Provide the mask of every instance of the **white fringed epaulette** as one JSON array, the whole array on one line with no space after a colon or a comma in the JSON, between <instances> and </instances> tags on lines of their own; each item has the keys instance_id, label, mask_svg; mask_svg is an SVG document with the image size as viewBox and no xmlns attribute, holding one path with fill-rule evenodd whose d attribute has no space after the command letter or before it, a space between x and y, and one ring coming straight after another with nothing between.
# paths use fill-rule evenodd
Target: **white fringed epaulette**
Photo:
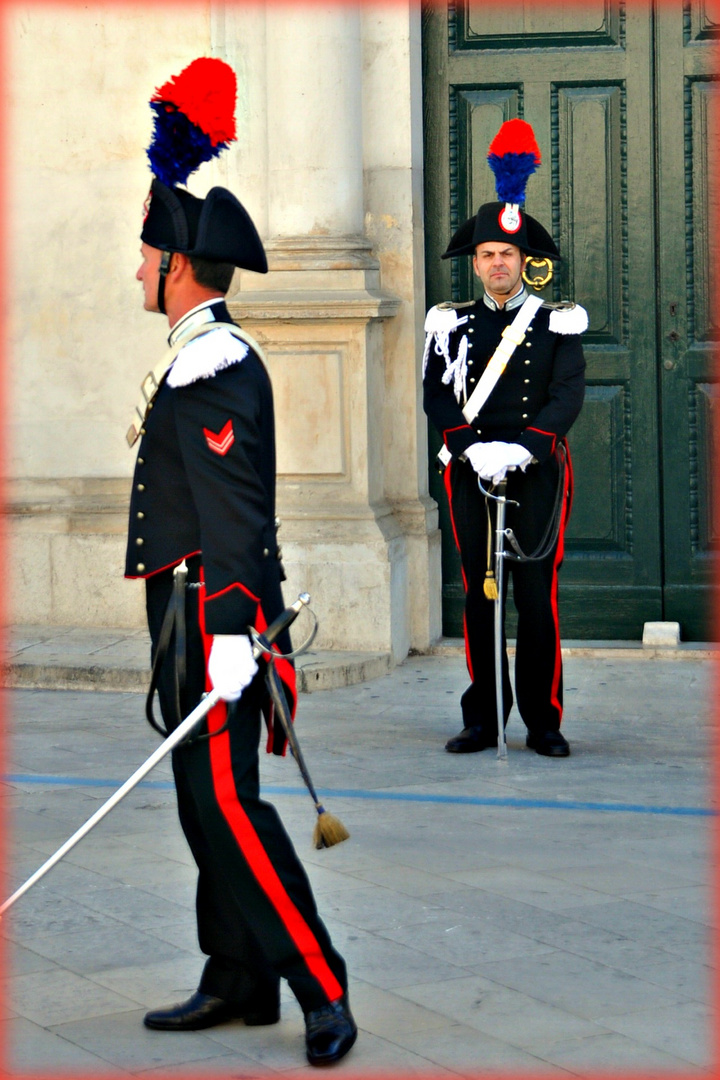
<instances>
[{"instance_id":1,"label":"white fringed epaulette","mask_svg":"<svg viewBox=\"0 0 720 1080\"><path fill-rule=\"evenodd\" d=\"M448 334L467 321L467 316L461 316L457 307L448 302L432 307L427 313L424 327L426 334Z\"/></svg>"},{"instance_id":2,"label":"white fringed epaulette","mask_svg":"<svg viewBox=\"0 0 720 1080\"><path fill-rule=\"evenodd\" d=\"M167 378L168 385L175 388L189 385L199 380L209 378L228 367L241 362L249 353L248 345L220 323L216 328L195 338L182 348L169 371Z\"/></svg>"},{"instance_id":3,"label":"white fringed epaulette","mask_svg":"<svg viewBox=\"0 0 720 1080\"><path fill-rule=\"evenodd\" d=\"M453 390L458 401L464 397L467 371L467 336L463 337L459 344L458 353L454 361L450 355L449 346L450 334L468 321L468 316L460 316L457 306L448 302L432 307L427 313L424 327L426 335L423 359L423 379L426 372L427 365L433 343L436 354L445 358L446 370L443 376L443 384L453 383ZM472 302L461 306L467 307L472 306Z\"/></svg>"},{"instance_id":4,"label":"white fringed epaulette","mask_svg":"<svg viewBox=\"0 0 720 1080\"><path fill-rule=\"evenodd\" d=\"M542 305L551 309L549 320L549 330L554 333L565 335L575 335L584 333L588 329L589 321L587 311L581 305L568 301L563 301L559 303L546 303Z\"/></svg>"}]
</instances>

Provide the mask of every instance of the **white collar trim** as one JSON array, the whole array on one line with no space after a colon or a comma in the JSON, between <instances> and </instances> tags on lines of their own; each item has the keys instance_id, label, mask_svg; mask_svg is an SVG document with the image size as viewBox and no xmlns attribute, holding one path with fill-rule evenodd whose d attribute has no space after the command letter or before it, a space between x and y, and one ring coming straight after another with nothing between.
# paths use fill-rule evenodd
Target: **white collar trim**
<instances>
[{"instance_id":1,"label":"white collar trim","mask_svg":"<svg viewBox=\"0 0 720 1080\"><path fill-rule=\"evenodd\" d=\"M173 327L168 338L169 345L173 346L184 338L188 332L201 325L216 321L215 317L210 308L223 300L220 296L205 301L189 310Z\"/></svg>"},{"instance_id":2,"label":"white collar trim","mask_svg":"<svg viewBox=\"0 0 720 1080\"><path fill-rule=\"evenodd\" d=\"M521 305L528 297L527 289L523 286L519 292L506 301L502 308L486 291L483 296L483 301L488 308L493 311L507 310L508 311L513 310Z\"/></svg>"}]
</instances>

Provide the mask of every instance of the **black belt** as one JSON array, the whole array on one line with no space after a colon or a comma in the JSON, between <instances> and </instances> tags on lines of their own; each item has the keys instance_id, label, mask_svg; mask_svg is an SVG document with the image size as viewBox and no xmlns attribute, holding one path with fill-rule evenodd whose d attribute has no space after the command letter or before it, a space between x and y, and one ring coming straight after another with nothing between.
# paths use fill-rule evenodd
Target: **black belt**
<instances>
[{"instance_id":1,"label":"black belt","mask_svg":"<svg viewBox=\"0 0 720 1080\"><path fill-rule=\"evenodd\" d=\"M153 710L153 699L159 683L161 671L174 637L175 641L174 688L174 704L176 726L183 720L180 699L186 684L187 667L186 660L186 640L185 591L188 571L184 560L173 572L173 590L167 606L157 644L152 670L150 685L146 700L145 711L146 717L151 726L165 739L170 734L163 725L156 720Z\"/></svg>"}]
</instances>

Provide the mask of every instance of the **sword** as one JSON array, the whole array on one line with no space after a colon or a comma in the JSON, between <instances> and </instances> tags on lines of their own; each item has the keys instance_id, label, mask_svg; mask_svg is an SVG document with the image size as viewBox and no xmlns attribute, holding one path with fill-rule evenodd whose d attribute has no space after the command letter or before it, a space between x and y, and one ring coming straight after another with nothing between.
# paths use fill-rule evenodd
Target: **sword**
<instances>
[{"instance_id":1,"label":"sword","mask_svg":"<svg viewBox=\"0 0 720 1080\"><path fill-rule=\"evenodd\" d=\"M498 736L498 749L497 756L499 760L507 760L507 749L505 735L505 724L503 694L502 661L504 616L503 605L503 591L504 563L507 556L504 546L506 534L505 521L506 507L508 503L519 506L517 502L506 498L506 480L504 479L497 485L498 495L485 489L478 477L478 486L483 495L496 503L495 562L496 595L494 601L494 648L495 670L495 688Z\"/></svg>"},{"instance_id":2,"label":"sword","mask_svg":"<svg viewBox=\"0 0 720 1080\"><path fill-rule=\"evenodd\" d=\"M109 813L166 755L184 740L195 727L222 698L213 688L196 707L111 797L51 856L0 906L0 917L54 866ZM274 641L295 619L304 606L309 605L310 599L308 593L301 593L295 602L283 611L266 630L263 636L269 642ZM252 650L256 660L264 653L256 645Z\"/></svg>"}]
</instances>

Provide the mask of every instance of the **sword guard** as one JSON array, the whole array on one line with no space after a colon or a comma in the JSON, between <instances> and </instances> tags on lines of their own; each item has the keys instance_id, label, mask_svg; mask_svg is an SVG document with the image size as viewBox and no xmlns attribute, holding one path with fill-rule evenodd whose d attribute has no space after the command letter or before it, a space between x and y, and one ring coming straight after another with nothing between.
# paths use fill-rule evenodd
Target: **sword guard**
<instances>
[{"instance_id":1,"label":"sword guard","mask_svg":"<svg viewBox=\"0 0 720 1080\"><path fill-rule=\"evenodd\" d=\"M484 488L480 477L478 477L478 485L479 489L484 496L494 501L508 505L520 506L520 504L515 500L507 498L504 493L505 489L505 481L502 481L498 486L501 490L501 494L495 494L491 491Z\"/></svg>"},{"instance_id":2,"label":"sword guard","mask_svg":"<svg viewBox=\"0 0 720 1080\"><path fill-rule=\"evenodd\" d=\"M303 654L309 649L315 638L318 628L318 620L313 610L308 605L311 599L307 593L302 593L294 603L286 610L285 615L293 613L286 625L290 624L302 608L306 608L313 621L312 627L308 635L301 645L287 654L282 654L272 648L269 638L269 629L262 635L252 626L248 627L248 632L254 646L254 654L256 659L263 655L270 661L281 659L291 660Z\"/></svg>"}]
</instances>

